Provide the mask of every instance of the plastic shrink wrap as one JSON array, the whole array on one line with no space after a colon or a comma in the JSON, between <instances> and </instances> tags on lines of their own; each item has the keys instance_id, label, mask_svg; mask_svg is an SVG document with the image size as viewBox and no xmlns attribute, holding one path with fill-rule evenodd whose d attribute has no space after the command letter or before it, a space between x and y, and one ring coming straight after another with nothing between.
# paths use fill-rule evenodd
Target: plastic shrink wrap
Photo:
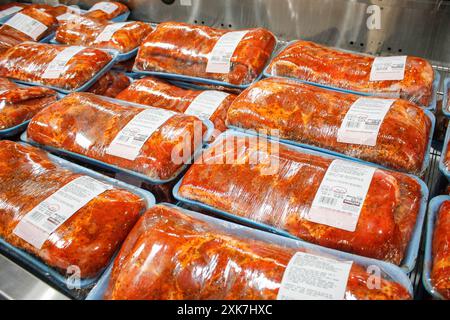
<instances>
[{"instance_id":1,"label":"plastic shrink wrap","mask_svg":"<svg viewBox=\"0 0 450 320\"><path fill-rule=\"evenodd\" d=\"M72 46L66 46L38 43L26 42L11 48L0 56L0 76L12 78L18 80L50 86L68 90L75 90L90 80L112 60L112 55L105 51L97 49Z\"/></svg>"},{"instance_id":2,"label":"plastic shrink wrap","mask_svg":"<svg viewBox=\"0 0 450 320\"><path fill-rule=\"evenodd\" d=\"M380 124L378 131L368 135L367 140L356 141L350 138L361 129L365 134L367 127L378 126L373 115L374 111L381 110L382 106L375 105L370 106L370 100L362 106L363 110L356 110L352 120L344 121L349 114L353 104L362 97L352 94L333 91L282 78L268 78L254 84L235 99L228 111L227 124L242 129L259 131L276 130L280 138L295 142L319 147L378 164L397 170L418 174L422 172L424 161L427 154L431 131L431 121L421 108L405 100L398 99L388 100L376 98L377 102L385 102L392 103ZM351 131L348 138L339 133L341 129ZM375 141L369 141L372 136L375 136Z\"/></svg>"},{"instance_id":3,"label":"plastic shrink wrap","mask_svg":"<svg viewBox=\"0 0 450 320\"><path fill-rule=\"evenodd\" d=\"M422 199L421 185L415 178L401 173L382 170L360 165L356 163L324 157L276 143L250 136L227 134L218 138L189 169L181 181L178 192L181 197L207 205L215 209L271 226L284 231L303 240L331 248L398 264L402 261L415 226ZM360 184L366 175L371 177L355 191L351 186ZM350 179L343 185L335 182L343 179ZM366 187L366 194L358 193ZM343 196L342 206L338 206Z\"/></svg>"},{"instance_id":4,"label":"plastic shrink wrap","mask_svg":"<svg viewBox=\"0 0 450 320\"><path fill-rule=\"evenodd\" d=\"M94 94L99 95L110 97L115 97L119 93L130 85L131 81L124 73L120 72L113 71L109 71L99 78L87 91Z\"/></svg>"},{"instance_id":5,"label":"plastic shrink wrap","mask_svg":"<svg viewBox=\"0 0 450 320\"><path fill-rule=\"evenodd\" d=\"M116 23L105 21L100 21L83 16L74 15L70 18L62 22L57 29L55 39L60 43L70 45L79 45L91 47L116 50L121 53L127 53L138 47L144 38L152 31L152 27L146 23L137 21L121 22Z\"/></svg>"},{"instance_id":6,"label":"plastic shrink wrap","mask_svg":"<svg viewBox=\"0 0 450 320\"><path fill-rule=\"evenodd\" d=\"M125 241L114 264L105 299L232 299L276 299L286 267L296 251L309 251L303 248L292 248L276 245L268 242L234 234L217 220L215 224L208 223L192 216L184 210L178 207L161 204L151 208L142 216ZM410 299L408 291L399 284L387 278L381 278L380 288L368 289L369 275L363 267L354 262L350 270L343 299ZM310 254L321 255L310 251Z\"/></svg>"},{"instance_id":7,"label":"plastic shrink wrap","mask_svg":"<svg viewBox=\"0 0 450 320\"><path fill-rule=\"evenodd\" d=\"M56 101L57 97L57 93L51 89L38 87L21 87L9 80L4 78L0 78L0 130L2 130L16 126L30 119L39 111L51 103Z\"/></svg>"},{"instance_id":8,"label":"plastic shrink wrap","mask_svg":"<svg viewBox=\"0 0 450 320\"><path fill-rule=\"evenodd\" d=\"M22 10L28 5L24 3L14 2L9 2L11 3L1 4L0 7L0 21L4 21L14 14L21 11Z\"/></svg>"},{"instance_id":9,"label":"plastic shrink wrap","mask_svg":"<svg viewBox=\"0 0 450 320\"><path fill-rule=\"evenodd\" d=\"M228 109L231 104L236 97L236 95L218 91L185 89L153 77L146 77L135 81L127 88L116 96L117 99L133 102L146 105L194 115L208 118L213 122L215 129L222 132L226 130L225 121Z\"/></svg>"},{"instance_id":10,"label":"plastic shrink wrap","mask_svg":"<svg viewBox=\"0 0 450 320\"><path fill-rule=\"evenodd\" d=\"M0 53L5 51L14 46L27 41L38 41L53 32L58 21L53 16L38 9L29 7L22 10L18 13L14 15L0 27Z\"/></svg>"},{"instance_id":11,"label":"plastic shrink wrap","mask_svg":"<svg viewBox=\"0 0 450 320\"><path fill-rule=\"evenodd\" d=\"M450 201L444 201L440 207L436 218L433 241L432 244L432 258L431 281L435 289L446 299L450 299Z\"/></svg>"},{"instance_id":12,"label":"plastic shrink wrap","mask_svg":"<svg viewBox=\"0 0 450 320\"><path fill-rule=\"evenodd\" d=\"M86 13L82 14L87 17L92 18L99 20L110 20L119 16L130 11L127 6L119 2L111 1L99 1L101 2L96 2Z\"/></svg>"},{"instance_id":13,"label":"plastic shrink wrap","mask_svg":"<svg viewBox=\"0 0 450 320\"><path fill-rule=\"evenodd\" d=\"M177 113L157 108L133 105L123 101L115 101L88 93L73 93L51 105L33 117L28 128L28 138L41 145L63 149L146 175L153 180L168 180L173 178L181 172L196 150L202 146L202 138L207 129L205 125L196 117Z\"/></svg>"},{"instance_id":14,"label":"plastic shrink wrap","mask_svg":"<svg viewBox=\"0 0 450 320\"><path fill-rule=\"evenodd\" d=\"M42 222L39 212L45 201L62 188L83 176L65 169L54 163L48 157L45 152L34 147L5 140L0 142L0 215L0 235L5 241L38 257L48 265L64 273L69 266L79 266L81 278L89 278L95 276L106 267L111 258L135 223L145 207L144 201L136 195L127 191L109 186L101 193L94 197L60 225L53 231L49 232L41 247L31 244L33 238L41 235L31 227L25 234L23 226L33 223L37 225ZM58 224L54 221L49 221L46 226ZM20 224L22 232L17 236Z\"/></svg>"},{"instance_id":15,"label":"plastic shrink wrap","mask_svg":"<svg viewBox=\"0 0 450 320\"><path fill-rule=\"evenodd\" d=\"M166 22L158 25L153 32L149 34L140 47L134 67L135 71L151 71L217 80L236 85L246 85L254 81L262 72L264 67L270 58L276 43L274 35L266 29L260 28L237 31L222 30L204 26L200 26L174 22ZM222 59L228 54L230 55L229 62ZM233 41L236 46L229 46Z\"/></svg>"},{"instance_id":16,"label":"plastic shrink wrap","mask_svg":"<svg viewBox=\"0 0 450 320\"><path fill-rule=\"evenodd\" d=\"M403 75L402 80L391 80L371 81L371 72L375 57L356 53L352 53L338 49L327 47L308 41L296 41L285 48L272 60L266 71L269 75L295 78L323 85L360 92L375 95L399 97L422 106L429 106L433 98L433 90L434 72L430 63L422 58L407 56Z\"/></svg>"}]
</instances>

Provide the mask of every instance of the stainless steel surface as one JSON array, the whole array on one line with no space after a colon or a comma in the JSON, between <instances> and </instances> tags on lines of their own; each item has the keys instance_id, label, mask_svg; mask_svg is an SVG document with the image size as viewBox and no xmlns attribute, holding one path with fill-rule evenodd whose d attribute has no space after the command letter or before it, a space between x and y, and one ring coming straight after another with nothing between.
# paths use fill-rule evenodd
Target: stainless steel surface
<instances>
[{"instance_id":1,"label":"stainless steel surface","mask_svg":"<svg viewBox=\"0 0 450 320\"><path fill-rule=\"evenodd\" d=\"M37 300L66 300L68 298L32 274L4 256L0 254L0 298L6 299Z\"/></svg>"}]
</instances>

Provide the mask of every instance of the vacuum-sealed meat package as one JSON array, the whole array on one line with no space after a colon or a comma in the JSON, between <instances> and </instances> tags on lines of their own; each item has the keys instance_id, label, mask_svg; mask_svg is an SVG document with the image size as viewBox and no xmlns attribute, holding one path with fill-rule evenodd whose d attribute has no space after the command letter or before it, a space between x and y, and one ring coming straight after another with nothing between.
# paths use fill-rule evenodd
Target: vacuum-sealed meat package
<instances>
[{"instance_id":1,"label":"vacuum-sealed meat package","mask_svg":"<svg viewBox=\"0 0 450 320\"><path fill-rule=\"evenodd\" d=\"M194 202L214 211L224 212L257 225L263 224L290 234L303 240L327 247L397 264L401 263L411 239L422 204L427 194L417 178L401 173L379 169L354 162L335 158L256 137L234 133L222 135L196 161L189 169L181 181L178 192L183 201Z\"/></svg>"},{"instance_id":2,"label":"vacuum-sealed meat package","mask_svg":"<svg viewBox=\"0 0 450 320\"><path fill-rule=\"evenodd\" d=\"M119 22L115 23L106 21L100 21L83 16L79 16L73 15L73 17L62 22L57 29L55 39L60 43L70 45L79 45L91 47L116 50L121 53L127 53L137 48L145 37L152 31L152 27L146 23L137 21Z\"/></svg>"},{"instance_id":3,"label":"vacuum-sealed meat package","mask_svg":"<svg viewBox=\"0 0 450 320\"><path fill-rule=\"evenodd\" d=\"M442 203L437 213L434 227L432 245L432 258L431 281L435 289L446 299L450 299L450 201L447 200Z\"/></svg>"},{"instance_id":4,"label":"vacuum-sealed meat package","mask_svg":"<svg viewBox=\"0 0 450 320\"><path fill-rule=\"evenodd\" d=\"M394 169L419 175L424 172L430 139L432 122L423 109L405 100L368 97L360 97L356 95L328 90L292 80L280 78L268 78L254 84L235 99L228 111L227 124L238 128L269 133L272 132L280 138L337 152Z\"/></svg>"},{"instance_id":5,"label":"vacuum-sealed meat package","mask_svg":"<svg viewBox=\"0 0 450 320\"><path fill-rule=\"evenodd\" d=\"M0 142L0 224L0 237L8 243L39 258L47 265L65 274L68 267L75 266L79 268L81 278L91 278L96 276L105 268L124 239L146 207L143 199L127 190L117 188L89 176L73 172L54 162L43 150L30 146L4 140Z\"/></svg>"},{"instance_id":6,"label":"vacuum-sealed meat package","mask_svg":"<svg viewBox=\"0 0 450 320\"><path fill-rule=\"evenodd\" d=\"M5 78L0 78L0 130L7 129L18 125L30 119L39 111L57 100L57 93L53 90L47 88L37 87L22 87Z\"/></svg>"},{"instance_id":7,"label":"vacuum-sealed meat package","mask_svg":"<svg viewBox=\"0 0 450 320\"><path fill-rule=\"evenodd\" d=\"M207 130L206 126L196 117L161 109L135 105L119 100L114 100L88 93L73 93L54 103L33 117L27 130L28 138L41 145L65 150L110 164L125 169L140 173L153 180L169 180L174 178L182 171L193 155L202 145L202 139Z\"/></svg>"},{"instance_id":8,"label":"vacuum-sealed meat package","mask_svg":"<svg viewBox=\"0 0 450 320\"><path fill-rule=\"evenodd\" d=\"M26 8L15 14L0 27L0 52L4 52L14 46L27 41L38 41L53 32L57 24L57 20L53 16L38 9L30 7L31 8Z\"/></svg>"},{"instance_id":9,"label":"vacuum-sealed meat package","mask_svg":"<svg viewBox=\"0 0 450 320\"><path fill-rule=\"evenodd\" d=\"M119 2L111 1L101 1L96 3L85 13L83 13L84 16L95 19L102 20L111 20L130 11L126 5Z\"/></svg>"},{"instance_id":10,"label":"vacuum-sealed meat package","mask_svg":"<svg viewBox=\"0 0 450 320\"><path fill-rule=\"evenodd\" d=\"M335 256L328 256L303 247L283 246L264 239L254 239L247 234L240 234L237 230L219 220L213 222L201 220L190 212L172 205L160 204L151 208L142 216L125 241L114 263L107 290L104 299L151 299L192 300L213 299L224 300L283 299L291 280L301 287L306 276L311 280L305 286L314 287L316 282L311 278L315 268L322 269L322 275L338 270L331 281L326 284L330 287L338 288L332 296L323 286L305 293L303 299L310 294L310 299L316 294L326 299L347 299L351 300L380 299L411 299L406 288L383 274L379 280L379 286L371 288L370 275L364 266L352 261L343 261ZM290 267L297 276L286 281L285 275Z\"/></svg>"},{"instance_id":11,"label":"vacuum-sealed meat package","mask_svg":"<svg viewBox=\"0 0 450 320\"><path fill-rule=\"evenodd\" d=\"M226 130L225 121L228 108L236 97L236 95L214 90L199 90L185 89L169 83L163 80L152 77L146 77L135 81L127 88L116 96L117 99L133 102L146 105L170 110L209 119L213 122L215 129L221 132Z\"/></svg>"},{"instance_id":12,"label":"vacuum-sealed meat package","mask_svg":"<svg viewBox=\"0 0 450 320\"><path fill-rule=\"evenodd\" d=\"M174 22L166 22L158 25L153 32L149 34L140 47L134 68L137 72L142 71L161 72L165 74L173 74L219 81L234 85L248 85L258 78L269 59L276 44L275 36L266 29L260 28L235 31L216 29L210 27Z\"/></svg>"},{"instance_id":13,"label":"vacuum-sealed meat package","mask_svg":"<svg viewBox=\"0 0 450 320\"><path fill-rule=\"evenodd\" d=\"M401 98L425 107L431 104L433 97L434 72L430 63L424 59L411 56L377 57L356 53L352 53L340 49L328 47L307 41L296 41L287 46L272 60L266 71L270 75L294 78L322 85L359 92L367 94Z\"/></svg>"},{"instance_id":14,"label":"vacuum-sealed meat package","mask_svg":"<svg viewBox=\"0 0 450 320\"><path fill-rule=\"evenodd\" d=\"M0 56L0 76L6 77L26 82L53 87L64 90L76 90L84 85L91 80L113 60L114 56L103 50L78 46L66 46L29 42L25 42L9 49Z\"/></svg>"}]
</instances>

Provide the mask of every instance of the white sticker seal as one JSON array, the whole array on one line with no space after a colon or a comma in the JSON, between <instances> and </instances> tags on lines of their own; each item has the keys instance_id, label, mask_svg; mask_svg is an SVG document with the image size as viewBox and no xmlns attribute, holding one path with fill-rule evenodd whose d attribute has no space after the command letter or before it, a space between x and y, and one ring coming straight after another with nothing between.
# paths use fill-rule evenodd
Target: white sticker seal
<instances>
[{"instance_id":1,"label":"white sticker seal","mask_svg":"<svg viewBox=\"0 0 450 320\"><path fill-rule=\"evenodd\" d=\"M34 40L36 40L47 30L47 26L37 20L19 12L9 19L5 24L27 35Z\"/></svg>"},{"instance_id":2,"label":"white sticker seal","mask_svg":"<svg viewBox=\"0 0 450 320\"><path fill-rule=\"evenodd\" d=\"M351 261L341 261L302 252L297 252L290 260L285 270L277 297L278 300L341 300L345 297L345 293L349 275L353 262Z\"/></svg>"},{"instance_id":3,"label":"white sticker seal","mask_svg":"<svg viewBox=\"0 0 450 320\"><path fill-rule=\"evenodd\" d=\"M369 98L359 98L351 105L344 118L337 134L337 141L345 143L364 145L371 146L375 146L377 141L378 133L385 117L391 106L396 101L393 99Z\"/></svg>"},{"instance_id":4,"label":"white sticker seal","mask_svg":"<svg viewBox=\"0 0 450 320\"><path fill-rule=\"evenodd\" d=\"M131 23L132 22L122 22L118 23L114 23L106 26L96 38L93 43L97 43L110 40L114 34L116 32L125 26Z\"/></svg>"},{"instance_id":5,"label":"white sticker seal","mask_svg":"<svg viewBox=\"0 0 450 320\"><path fill-rule=\"evenodd\" d=\"M0 19L6 17L10 15L18 12L22 10L24 8L17 6L13 6L4 10L0 11Z\"/></svg>"},{"instance_id":6,"label":"white sticker seal","mask_svg":"<svg viewBox=\"0 0 450 320\"><path fill-rule=\"evenodd\" d=\"M59 52L53 60L49 64L43 74L41 78L48 79L57 79L64 71L68 62L78 53L85 49L85 47L79 46L70 46Z\"/></svg>"},{"instance_id":7,"label":"white sticker seal","mask_svg":"<svg viewBox=\"0 0 450 320\"><path fill-rule=\"evenodd\" d=\"M47 198L27 213L14 229L13 233L37 248L40 249L49 236L53 232L79 210L94 198L105 191L113 187L88 176L81 176L68 183Z\"/></svg>"},{"instance_id":8,"label":"white sticker seal","mask_svg":"<svg viewBox=\"0 0 450 320\"><path fill-rule=\"evenodd\" d=\"M134 160L138 156L141 149L144 144L156 130L175 114L174 112L163 109L151 108L153 109L145 109L135 116L131 120L115 137L107 149L105 153L130 160Z\"/></svg>"},{"instance_id":9,"label":"white sticker seal","mask_svg":"<svg viewBox=\"0 0 450 320\"><path fill-rule=\"evenodd\" d=\"M351 162L338 159L334 159L330 165L317 191L309 211L305 218L309 221L353 232L355 231L361 210L374 174L375 168L358 164Z\"/></svg>"},{"instance_id":10,"label":"white sticker seal","mask_svg":"<svg viewBox=\"0 0 450 320\"><path fill-rule=\"evenodd\" d=\"M192 6L192 0L180 0L180 5L183 6Z\"/></svg>"},{"instance_id":11,"label":"white sticker seal","mask_svg":"<svg viewBox=\"0 0 450 320\"><path fill-rule=\"evenodd\" d=\"M186 110L184 114L192 115L196 116L201 119L209 119L226 98L230 95L226 93L219 91L211 90L207 90L209 91L204 91L197 96L190 104Z\"/></svg>"},{"instance_id":12,"label":"white sticker seal","mask_svg":"<svg viewBox=\"0 0 450 320\"><path fill-rule=\"evenodd\" d=\"M99 2L101 3L97 3L88 10L89 11L100 10L108 14L110 14L114 12L118 7L116 4L108 2Z\"/></svg>"},{"instance_id":13,"label":"white sticker seal","mask_svg":"<svg viewBox=\"0 0 450 320\"><path fill-rule=\"evenodd\" d=\"M370 81L396 80L403 80L404 78L405 69L407 56L390 56L388 57L375 57L374 62L373 60L370 76Z\"/></svg>"},{"instance_id":14,"label":"white sticker seal","mask_svg":"<svg viewBox=\"0 0 450 320\"><path fill-rule=\"evenodd\" d=\"M221 36L213 48L209 56L208 61L206 68L206 72L211 73L229 73L231 66L231 58L239 43L244 37L248 31L234 31L232 32L228 32Z\"/></svg>"}]
</instances>

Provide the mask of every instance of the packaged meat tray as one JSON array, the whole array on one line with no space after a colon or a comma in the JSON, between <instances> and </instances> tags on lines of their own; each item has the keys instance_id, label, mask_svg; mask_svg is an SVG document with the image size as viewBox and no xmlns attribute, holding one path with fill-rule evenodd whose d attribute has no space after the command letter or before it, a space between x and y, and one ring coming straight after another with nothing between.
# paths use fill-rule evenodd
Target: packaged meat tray
<instances>
[{"instance_id":1,"label":"packaged meat tray","mask_svg":"<svg viewBox=\"0 0 450 320\"><path fill-rule=\"evenodd\" d=\"M14 257L63 290L67 288L66 276L75 269L80 277L79 287L83 288L92 284L106 267L141 214L148 208L154 205L154 198L152 194L56 157L29 145L3 140L0 144L0 174L2 182L0 186L0 250Z\"/></svg>"},{"instance_id":2,"label":"packaged meat tray","mask_svg":"<svg viewBox=\"0 0 450 320\"><path fill-rule=\"evenodd\" d=\"M154 108L99 96L88 93L73 93L54 103L39 113L31 120L24 140L60 154L63 154L110 171L128 174L151 184L159 184L166 183L176 178L187 166L196 152L200 151L203 144L203 138L207 139L211 133L211 128L194 116L186 115L158 108Z\"/></svg>"},{"instance_id":3,"label":"packaged meat tray","mask_svg":"<svg viewBox=\"0 0 450 320\"><path fill-rule=\"evenodd\" d=\"M131 80L125 73L111 70L107 72L94 83L88 90L88 92L93 93L97 95L100 95L113 98L125 89L131 84Z\"/></svg>"},{"instance_id":4,"label":"packaged meat tray","mask_svg":"<svg viewBox=\"0 0 450 320\"><path fill-rule=\"evenodd\" d=\"M309 83L360 94L400 98L404 99L431 110L435 110L436 100L436 94L440 76L438 72L434 72L430 63L424 59L412 56L378 57L324 46L313 42L300 40L291 42L275 56L263 73L267 76L280 76L298 79Z\"/></svg>"},{"instance_id":5,"label":"packaged meat tray","mask_svg":"<svg viewBox=\"0 0 450 320\"><path fill-rule=\"evenodd\" d=\"M82 91L86 90L114 65L117 52L78 46L67 46L29 42L25 42L8 49L4 54L0 56L0 76L11 78L21 83L46 86L63 93L68 93L72 91Z\"/></svg>"},{"instance_id":6,"label":"packaged meat tray","mask_svg":"<svg viewBox=\"0 0 450 320\"><path fill-rule=\"evenodd\" d=\"M423 283L428 292L436 299L445 299L450 300L450 196L437 196L430 201L427 218L427 229L425 249L425 255L423 269Z\"/></svg>"},{"instance_id":7,"label":"packaged meat tray","mask_svg":"<svg viewBox=\"0 0 450 320\"><path fill-rule=\"evenodd\" d=\"M428 195L428 190L424 182L414 176L382 169L378 166L367 166L348 160L238 132L226 131L200 155L172 191L177 200L237 222L285 236L292 237L323 246L400 265L405 272L410 272L415 265Z\"/></svg>"},{"instance_id":8,"label":"packaged meat tray","mask_svg":"<svg viewBox=\"0 0 450 320\"><path fill-rule=\"evenodd\" d=\"M411 285L408 279L397 266L331 250L255 230L210 217L169 204L160 204L153 207L144 214L128 236L112 267L107 270L89 295L87 299L133 299L137 300L154 299L189 300L215 299L219 300L288 299L347 299L351 300L380 299L411 299ZM328 272L323 269L331 266L344 271L336 277L340 285L337 294L330 294L328 290L319 287L312 281L307 283L316 289L315 296L293 294L286 288L292 285L300 287L306 285L301 276L297 280L288 276L290 269L298 275L307 274L311 280L313 270L321 269L321 276ZM368 271L371 267L380 270L379 287L371 288ZM334 282L331 286L337 286Z\"/></svg>"},{"instance_id":9,"label":"packaged meat tray","mask_svg":"<svg viewBox=\"0 0 450 320\"><path fill-rule=\"evenodd\" d=\"M26 129L29 120L39 111L48 105L57 100L57 93L53 90L47 88L35 87L21 86L5 78L0 78L0 138L3 138L17 134Z\"/></svg>"},{"instance_id":10,"label":"packaged meat tray","mask_svg":"<svg viewBox=\"0 0 450 320\"><path fill-rule=\"evenodd\" d=\"M178 112L192 115L211 120L215 128L218 132L222 132L226 130L225 120L227 116L228 108L236 97L236 95L214 90L195 90L179 87L163 80L153 77L146 77L134 81L130 86L116 96L117 99L133 102L140 104L166 109Z\"/></svg>"},{"instance_id":11,"label":"packaged meat tray","mask_svg":"<svg viewBox=\"0 0 450 320\"><path fill-rule=\"evenodd\" d=\"M443 144L442 151L441 155L439 159L439 169L441 172L447 179L450 183L450 169L449 171L450 165L450 150L449 146L450 142L450 130L447 126L447 128Z\"/></svg>"},{"instance_id":12,"label":"packaged meat tray","mask_svg":"<svg viewBox=\"0 0 450 320\"><path fill-rule=\"evenodd\" d=\"M48 39L47 37L51 37L57 24L57 21L55 17L36 8L29 7L31 8L26 8L15 14L0 27L0 53L6 52L9 49L19 44L29 41L39 41Z\"/></svg>"},{"instance_id":13,"label":"packaged meat tray","mask_svg":"<svg viewBox=\"0 0 450 320\"><path fill-rule=\"evenodd\" d=\"M236 98L228 110L226 126L255 133L274 135L284 142L333 154L342 155L378 164L391 169L414 174L419 176L425 172L429 162L429 151L434 129L435 119L433 114L405 100L368 97L361 97L353 94L334 91L284 78L268 78L255 83Z\"/></svg>"},{"instance_id":14,"label":"packaged meat tray","mask_svg":"<svg viewBox=\"0 0 450 320\"><path fill-rule=\"evenodd\" d=\"M130 13L128 7L120 2L110 1L101 1L95 3L87 12L83 13L84 16L95 19L100 20L111 20L117 22L121 22L126 21Z\"/></svg>"},{"instance_id":15,"label":"packaged meat tray","mask_svg":"<svg viewBox=\"0 0 450 320\"><path fill-rule=\"evenodd\" d=\"M23 3L15 2L11 2L4 4L0 5L0 24L2 24L8 20L11 16L18 12L22 11L27 5Z\"/></svg>"},{"instance_id":16,"label":"packaged meat tray","mask_svg":"<svg viewBox=\"0 0 450 320\"><path fill-rule=\"evenodd\" d=\"M444 94L442 104L442 111L444 115L448 118L450 118L450 98L449 100L450 94L450 78L446 78L445 80L444 78Z\"/></svg>"},{"instance_id":17,"label":"packaged meat tray","mask_svg":"<svg viewBox=\"0 0 450 320\"><path fill-rule=\"evenodd\" d=\"M133 71L139 73L160 76L173 79L235 87L246 87L259 78L276 45L276 37L266 29L260 28L235 31L216 29L210 27L174 22L166 22L158 25L153 32L149 34L140 47L135 63Z\"/></svg>"},{"instance_id":18,"label":"packaged meat tray","mask_svg":"<svg viewBox=\"0 0 450 320\"><path fill-rule=\"evenodd\" d=\"M126 60L137 54L138 48L143 39L152 31L152 27L146 23L137 21L119 22L117 23L105 21L100 21L77 15L73 15L73 17L61 22L56 31L55 40L59 43L70 45L79 45L98 48L115 50L119 52L119 60Z\"/></svg>"}]
</instances>

